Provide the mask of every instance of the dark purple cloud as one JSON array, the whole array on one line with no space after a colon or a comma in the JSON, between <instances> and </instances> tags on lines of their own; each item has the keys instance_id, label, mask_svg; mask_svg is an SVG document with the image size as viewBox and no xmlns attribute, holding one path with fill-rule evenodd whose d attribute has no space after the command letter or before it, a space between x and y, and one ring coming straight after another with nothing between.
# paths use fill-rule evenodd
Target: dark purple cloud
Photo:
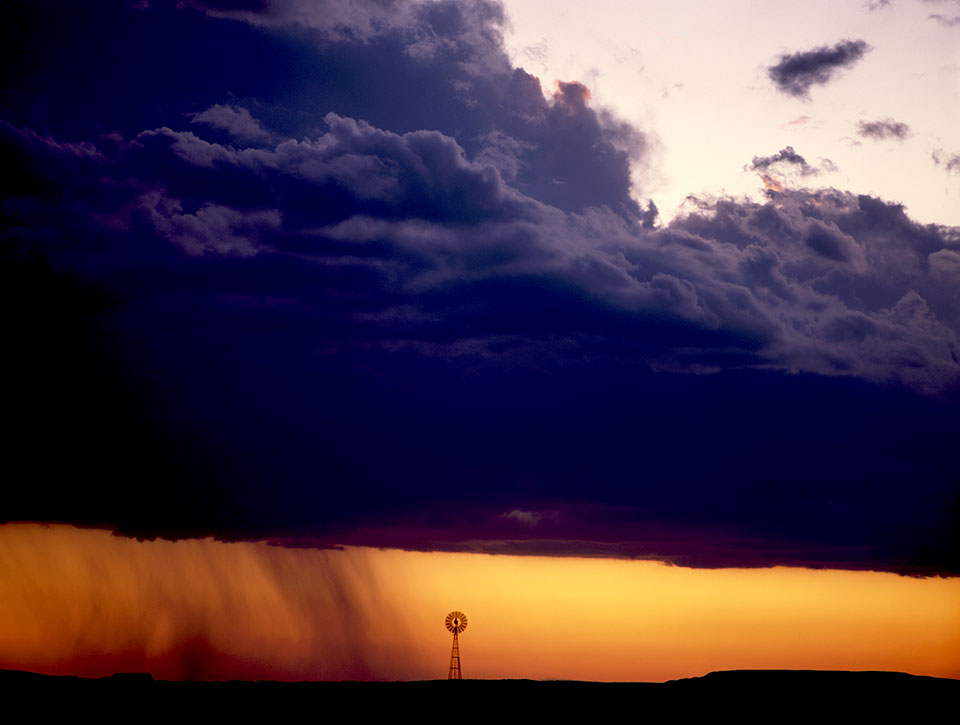
<instances>
[{"instance_id":1,"label":"dark purple cloud","mask_svg":"<svg viewBox=\"0 0 960 725\"><path fill-rule=\"evenodd\" d=\"M888 118L886 119L868 122L862 121L858 122L857 129L857 133L861 136L878 140L894 139L903 140L909 137L910 133L910 127L905 123Z\"/></svg>"},{"instance_id":2,"label":"dark purple cloud","mask_svg":"<svg viewBox=\"0 0 960 725\"><path fill-rule=\"evenodd\" d=\"M507 60L499 36L503 12L496 3L327 3L328 15L291 3L98 8L98 42L87 55L64 53L78 69L50 57L44 18L31 4L9 3L28 71L6 75L0 143L3 159L4 308L19 382L8 409L14 479L5 517L112 524L139 535L269 536L281 541L346 542L443 549L655 557L695 566L795 564L930 572L956 571L957 417L960 241L956 229L916 223L895 203L832 189L772 192L765 201L694 199L680 217L658 226L656 206L635 202L630 173L646 160L646 136L593 104L581 83L559 83L550 90ZM154 74L157 55L175 30L184 40L162 78ZM756 164L807 164L790 147ZM103 84L129 92L123 105L98 94ZM120 69L103 62L122 50L128 62ZM87 43L65 32L58 47Z\"/></svg>"},{"instance_id":3,"label":"dark purple cloud","mask_svg":"<svg viewBox=\"0 0 960 725\"><path fill-rule=\"evenodd\" d=\"M808 98L811 87L815 85L824 85L831 81L839 69L853 67L870 48L864 40L849 40L845 39L832 46L824 46L811 50L781 55L777 63L768 68L768 75L780 91L799 98Z\"/></svg>"}]
</instances>

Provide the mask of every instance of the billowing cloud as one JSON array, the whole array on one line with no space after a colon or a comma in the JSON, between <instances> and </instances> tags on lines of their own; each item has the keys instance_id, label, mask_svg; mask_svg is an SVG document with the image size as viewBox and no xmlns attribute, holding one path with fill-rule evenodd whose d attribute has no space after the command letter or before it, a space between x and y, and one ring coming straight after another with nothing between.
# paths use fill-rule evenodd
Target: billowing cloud
<instances>
[{"instance_id":1,"label":"billowing cloud","mask_svg":"<svg viewBox=\"0 0 960 725\"><path fill-rule=\"evenodd\" d=\"M838 70L851 67L857 63L870 48L866 41L845 39L832 46L824 46L811 50L781 55L777 63L768 68L768 75L780 91L799 98L808 98L811 87L815 85L824 85L831 81Z\"/></svg>"},{"instance_id":2,"label":"billowing cloud","mask_svg":"<svg viewBox=\"0 0 960 725\"><path fill-rule=\"evenodd\" d=\"M269 141L271 136L257 120L253 118L247 109L229 105L217 104L194 116L192 122L205 124L214 128L221 129L231 136L239 140L248 142Z\"/></svg>"},{"instance_id":3,"label":"billowing cloud","mask_svg":"<svg viewBox=\"0 0 960 725\"><path fill-rule=\"evenodd\" d=\"M680 216L660 224L655 204L639 204L648 136L593 103L584 84L561 82L549 87L508 61L500 37L502 8L485 2L333 4L367 14L326 23L292 3L130 10L124 37L104 37L104 59L113 43L138 49L114 85L129 93L122 105L88 81L89 106L63 92L8 110L0 135L8 170L2 209L10 283L4 289L10 324L20 385L9 403L19 480L5 510L10 518L114 524L126 532L175 536L213 532L223 537L471 550L652 557L695 566L794 564L952 572L951 528L960 334L954 275L960 242L957 229L917 223L900 204L837 189L792 189L773 178L764 199L691 198ZM8 78L13 105L41 80L71 89L102 60L95 47L58 76ZM154 86L147 83L160 51L152 22L189 35ZM813 168L789 146L753 166ZM804 89L847 61L793 74ZM73 485L75 466L99 474L82 491ZM248 50L243 58L222 58L236 43Z\"/></svg>"},{"instance_id":4,"label":"billowing cloud","mask_svg":"<svg viewBox=\"0 0 960 725\"><path fill-rule=\"evenodd\" d=\"M470 161L455 140L436 131L388 132L359 121L328 114L328 131L312 140L287 139L271 149L219 145L188 132L164 128L144 132L122 145L114 161L101 163L98 170L132 195L113 215L116 220L142 219L154 233L193 255L307 255L332 262L350 249L369 249L348 264L370 270L392 270L386 278L378 273L364 284L364 292L390 307L431 308L426 320L463 320L464 292L485 281L528 279L529 291L557 286L577 290L577 322L529 320L506 314L512 291L494 294L470 324L473 334L534 336L604 334L618 338L617 326L604 333L608 313L641 326L655 319L673 328L683 349L667 343L649 351L671 367L716 365L714 344L739 344L755 365L828 374L844 371L879 380L893 374L924 389L938 389L953 377L954 316L946 304L931 310L932 338L922 343L918 330L889 328L869 354L857 347L846 350L847 364L837 368L830 340L813 321L853 307L887 325L899 299L913 293L936 299L944 295L924 273L923 256L907 265L909 241L916 238L918 256L954 247L953 235L911 223L899 206L833 191L776 192L766 205L722 200L704 203L657 232L614 207L589 207L582 213L567 212L531 199L504 182L495 166ZM888 292L873 305L812 282L822 276L869 276ZM899 371L893 350L882 363L883 341L905 337L930 355L923 366ZM805 159L788 147L772 157L756 157L750 168L763 169L783 163L813 174ZM887 224L902 232L893 243L881 232ZM889 242L899 248L897 265L890 265L892 250L880 253ZM125 175L150 169L142 179ZM421 331L432 343L431 325Z\"/></svg>"},{"instance_id":5,"label":"billowing cloud","mask_svg":"<svg viewBox=\"0 0 960 725\"><path fill-rule=\"evenodd\" d=\"M910 127L905 123L888 118L886 119L868 122L862 121L858 122L857 129L857 133L861 136L878 140L893 139L902 140L908 138L910 134Z\"/></svg>"}]
</instances>

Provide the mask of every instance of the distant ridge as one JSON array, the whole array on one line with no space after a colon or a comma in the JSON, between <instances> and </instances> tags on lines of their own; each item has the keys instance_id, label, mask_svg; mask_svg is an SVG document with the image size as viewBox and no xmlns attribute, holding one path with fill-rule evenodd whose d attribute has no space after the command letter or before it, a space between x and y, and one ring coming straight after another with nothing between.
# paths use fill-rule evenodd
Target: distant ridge
<instances>
[{"instance_id":1,"label":"distant ridge","mask_svg":"<svg viewBox=\"0 0 960 725\"><path fill-rule=\"evenodd\" d=\"M302 706L334 713L344 706L362 717L380 716L392 718L403 709L417 713L417 720L442 721L453 707L464 709L466 723L492 717L595 717L626 708L631 716L689 717L726 713L744 721L781 722L812 718L831 723L835 718L904 717L916 722L933 721L935 713L960 701L960 680L912 675L900 672L787 670L732 670L660 683L604 683L581 681L487 680L388 682L284 682L266 681L182 682L155 680L146 673L124 673L99 679L70 676L52 676L13 670L0 670L0 691L8 702L43 703L44 711L74 712L79 706L102 710L107 705L122 708L129 719L143 713L153 720L166 716L181 719L185 708L199 708L222 716L277 721L277 712L291 712Z\"/></svg>"}]
</instances>

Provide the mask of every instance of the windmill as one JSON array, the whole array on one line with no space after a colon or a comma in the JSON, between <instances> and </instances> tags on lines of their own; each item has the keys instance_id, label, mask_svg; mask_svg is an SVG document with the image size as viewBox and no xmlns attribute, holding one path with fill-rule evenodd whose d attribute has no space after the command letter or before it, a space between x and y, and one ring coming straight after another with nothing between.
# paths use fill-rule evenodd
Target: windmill
<instances>
[{"instance_id":1,"label":"windmill","mask_svg":"<svg viewBox=\"0 0 960 725\"><path fill-rule=\"evenodd\" d=\"M452 611L446 616L445 623L446 628L453 633L453 640L451 656L448 674L448 680L456 679L461 680L462 676L458 640L458 634L466 629L467 623L467 618L462 612L456 611Z\"/></svg>"}]
</instances>

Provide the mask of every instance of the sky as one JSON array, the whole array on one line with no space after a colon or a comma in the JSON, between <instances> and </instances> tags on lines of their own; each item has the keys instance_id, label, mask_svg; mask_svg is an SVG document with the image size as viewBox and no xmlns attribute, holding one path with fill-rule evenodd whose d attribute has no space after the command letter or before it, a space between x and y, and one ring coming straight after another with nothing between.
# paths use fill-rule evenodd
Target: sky
<instances>
[{"instance_id":1,"label":"sky","mask_svg":"<svg viewBox=\"0 0 960 725\"><path fill-rule=\"evenodd\" d=\"M848 189L902 203L914 221L960 225L960 190L949 169L931 164L934 154L956 153L960 100L960 52L957 47L959 4L916 0L881 3L812 1L801 3L730 0L713 4L687 0L669 3L634 2L552 3L549 14L534 0L513 0L508 6L512 31L506 32L507 50L516 63L542 79L576 80L589 86L595 102L610 107L658 140L654 164L638 170L637 183L667 216L676 213L687 195L756 195L764 187L749 163L754 156L770 156L790 145L819 173L802 180L805 186ZM838 65L829 82L812 84L804 94L783 93L769 78L769 69L784 55L834 47L845 40L867 44L850 65Z\"/></svg>"},{"instance_id":2,"label":"sky","mask_svg":"<svg viewBox=\"0 0 960 725\"><path fill-rule=\"evenodd\" d=\"M0 605L0 668L16 667L58 675L108 676L117 671L148 671L160 679L385 680L439 679L446 676L452 637L442 623L447 611L466 611L467 627L458 638L464 678L574 679L600 681L664 681L732 669L886 670L960 679L960 631L956 603L960 593L960 579L793 567L700 569L612 558L517 556L352 547L337 549L273 547L263 542L226 542L204 539L138 541L95 529L20 523L0 528L0 570L5 586Z\"/></svg>"},{"instance_id":3,"label":"sky","mask_svg":"<svg viewBox=\"0 0 960 725\"><path fill-rule=\"evenodd\" d=\"M892 669L960 678L960 136L960 3L949 0L793 4L784 2L538 4L519 0L199 0L83 3L0 2L0 240L7 380L0 581L11 594L0 611L0 665L73 675L144 669L169 678L412 679L444 675L448 643L440 621L453 608L471 618L461 648L474 676L658 680L738 667ZM516 647L513 623L539 617L555 632L555 656L534 660ZM610 639L610 616L630 612L642 620Z\"/></svg>"}]
</instances>

